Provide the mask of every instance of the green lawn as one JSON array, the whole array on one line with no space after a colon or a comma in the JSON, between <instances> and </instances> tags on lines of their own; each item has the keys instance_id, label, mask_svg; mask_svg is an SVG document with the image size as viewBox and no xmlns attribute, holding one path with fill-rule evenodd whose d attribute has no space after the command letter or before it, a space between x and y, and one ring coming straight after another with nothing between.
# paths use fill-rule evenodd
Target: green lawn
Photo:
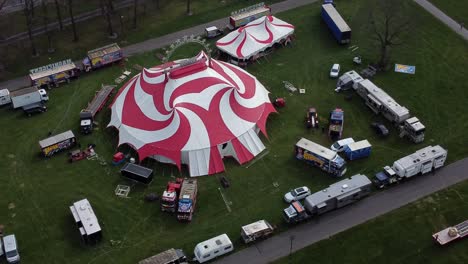
<instances>
[{"instance_id":1,"label":"green lawn","mask_svg":"<svg viewBox=\"0 0 468 264\"><path fill-rule=\"evenodd\" d=\"M430 2L440 9L446 14L456 21L460 23L464 23L465 24L465 28L468 27L468 3L467 1L445 0L429 0Z\"/></svg>"},{"instance_id":2,"label":"green lawn","mask_svg":"<svg viewBox=\"0 0 468 264\"><path fill-rule=\"evenodd\" d=\"M467 93L466 75L468 47L459 37L410 2L405 9L418 21L417 28L405 45L394 51L395 62L417 66L416 75L407 75L390 72L376 76L375 82L422 120L427 127L426 141L418 146L397 137L397 131L392 128L390 137L384 140L376 137L369 127L370 121L382 119L374 115L355 94L350 101L333 91L335 80L328 79L328 71L333 63L340 62L344 71L352 68L351 60L354 55L344 46L338 46L319 18L319 5L315 4L281 14L279 17L296 25L296 40L293 47L277 50L271 57L247 68L272 92L272 97L284 96L288 105L271 116L267 124L269 139L263 139L270 153L253 163L241 167L231 160L226 160L226 176L231 182L231 188L223 191L233 211L228 211L220 194L217 176L199 177L199 196L194 221L189 224L178 223L174 217L160 212L157 204L143 202L143 195L152 192L161 193L171 176L188 175L185 171L179 173L175 167L151 162L144 163L156 171L156 178L149 187L133 186L129 199L117 198L113 193L116 185L128 183L119 177L118 168L95 161L82 161L72 164L67 163L65 153L46 159L40 157L37 141L46 137L49 131L56 133L71 129L78 135L78 114L102 83L111 83L122 72L117 66L97 71L69 84L50 91L49 112L29 118L20 113L4 107L0 109L0 124L2 128L0 144L0 191L0 222L6 226L6 233L16 233L24 263L132 263L171 247L182 248L190 255L197 242L225 232L235 243L237 249L242 248L239 234L240 226L263 218L279 226L280 231L286 228L281 217L281 211L287 205L282 202L282 195L293 187L307 185L315 192L336 181L317 169L294 159L292 152L295 142L303 136L328 146L332 143L321 131L306 131L303 120L307 106L316 106L324 124L330 110L337 106L345 110L345 137L352 136L356 139L368 139L374 147L371 158L349 163L347 177L359 172L370 176L383 166L426 145L439 144L449 149L449 162L467 156L468 150L462 147L468 144L468 117L465 112ZM104 238L100 244L90 247L82 245L68 207L72 202L85 197L90 200L102 226ZM366 7L364 1L354 0L339 2L340 10L354 30L353 41L366 63L377 57L364 28ZM116 150L117 136L114 130L104 129L110 118L110 111L106 109L98 115L99 129L89 136L79 136L81 146L95 142L97 153L108 163ZM152 52L130 58L127 64L127 69L137 63L148 67L159 63ZM281 80L286 80L307 91L305 95L288 94L282 85ZM194 55L197 49L192 46L179 52L174 58ZM420 233L422 226L412 226ZM386 252L386 256L389 260L393 255ZM388 241L378 240L382 245Z\"/></svg>"},{"instance_id":3,"label":"green lawn","mask_svg":"<svg viewBox=\"0 0 468 264\"><path fill-rule=\"evenodd\" d=\"M30 69L68 58L75 60L83 59L87 51L116 41L122 46L140 42L166 34L225 17L227 25L230 12L257 3L256 1L214 0L202 0L192 1L192 16L186 16L186 1L178 1L160 0L160 10L157 10L154 1L147 1L146 8L140 7L138 11L138 30L133 30L133 8L129 7L118 10L112 21L114 31L120 35L114 40L109 38L107 23L104 17L99 17L77 24L79 42L72 42L73 36L71 26L66 27L63 32L55 31L52 37L53 46L57 51L52 54L47 53L48 43L46 35L34 37L34 41L39 52L39 56L32 58L29 40L0 47L0 56L6 71L0 73L0 81L26 75ZM0 20L0 33L4 28L17 27L12 25L25 23L20 16L16 15L12 20ZM279 2L280 0L264 1L270 3ZM122 16L122 24L118 17Z\"/></svg>"}]
</instances>

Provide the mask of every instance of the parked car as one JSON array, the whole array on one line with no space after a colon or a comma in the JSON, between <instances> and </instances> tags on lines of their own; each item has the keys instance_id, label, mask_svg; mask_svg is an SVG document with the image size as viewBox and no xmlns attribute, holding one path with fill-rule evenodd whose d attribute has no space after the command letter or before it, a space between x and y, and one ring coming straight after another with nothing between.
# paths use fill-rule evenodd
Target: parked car
<instances>
[{"instance_id":1,"label":"parked car","mask_svg":"<svg viewBox=\"0 0 468 264\"><path fill-rule=\"evenodd\" d=\"M38 102L40 103L35 103L30 105L24 106L22 108L26 115L30 116L35 113L42 113L47 111L47 108L43 102Z\"/></svg>"},{"instance_id":2,"label":"parked car","mask_svg":"<svg viewBox=\"0 0 468 264\"><path fill-rule=\"evenodd\" d=\"M4 250L6 257L8 263L19 263L20 259L15 235L8 235L4 237L3 238Z\"/></svg>"},{"instance_id":3,"label":"parked car","mask_svg":"<svg viewBox=\"0 0 468 264\"><path fill-rule=\"evenodd\" d=\"M285 202L290 203L292 202L301 200L311 194L311 192L309 188L305 186L297 188L296 188L285 194L284 197Z\"/></svg>"},{"instance_id":4,"label":"parked car","mask_svg":"<svg viewBox=\"0 0 468 264\"><path fill-rule=\"evenodd\" d=\"M330 71L330 77L333 78L337 78L339 75L340 69L340 65L338 64L333 64L333 65Z\"/></svg>"},{"instance_id":5,"label":"parked car","mask_svg":"<svg viewBox=\"0 0 468 264\"><path fill-rule=\"evenodd\" d=\"M373 122L371 125L371 126L378 135L384 136L384 137L389 135L389 130L382 124L377 122Z\"/></svg>"},{"instance_id":6,"label":"parked car","mask_svg":"<svg viewBox=\"0 0 468 264\"><path fill-rule=\"evenodd\" d=\"M213 26L205 28L205 33L207 38L214 38L218 36L223 34L223 31L222 31L215 26Z\"/></svg>"},{"instance_id":7,"label":"parked car","mask_svg":"<svg viewBox=\"0 0 468 264\"><path fill-rule=\"evenodd\" d=\"M353 138L347 138L336 141L333 145L330 146L331 150L338 152L342 152L348 144L353 143L355 142Z\"/></svg>"}]
</instances>

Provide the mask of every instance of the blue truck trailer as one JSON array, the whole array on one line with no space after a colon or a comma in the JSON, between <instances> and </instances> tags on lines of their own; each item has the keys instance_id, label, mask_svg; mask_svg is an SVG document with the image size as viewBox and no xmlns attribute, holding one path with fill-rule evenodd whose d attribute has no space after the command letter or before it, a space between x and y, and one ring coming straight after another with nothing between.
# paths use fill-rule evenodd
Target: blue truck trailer
<instances>
[{"instance_id":1,"label":"blue truck trailer","mask_svg":"<svg viewBox=\"0 0 468 264\"><path fill-rule=\"evenodd\" d=\"M332 4L323 4L321 10L321 16L324 22L325 22L335 38L340 44L345 44L350 42L351 36L351 29L338 12Z\"/></svg>"},{"instance_id":2,"label":"blue truck trailer","mask_svg":"<svg viewBox=\"0 0 468 264\"><path fill-rule=\"evenodd\" d=\"M367 157L370 156L371 152L371 144L366 140L360 140L362 141L354 142L349 144L345 147L344 151L346 158L350 160L354 160Z\"/></svg>"}]
</instances>

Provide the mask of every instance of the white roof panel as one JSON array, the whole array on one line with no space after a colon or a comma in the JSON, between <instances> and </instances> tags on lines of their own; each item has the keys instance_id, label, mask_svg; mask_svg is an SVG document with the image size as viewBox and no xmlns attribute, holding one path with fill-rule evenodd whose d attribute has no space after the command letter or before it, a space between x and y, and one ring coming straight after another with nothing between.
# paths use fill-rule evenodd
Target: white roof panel
<instances>
[{"instance_id":1,"label":"white roof panel","mask_svg":"<svg viewBox=\"0 0 468 264\"><path fill-rule=\"evenodd\" d=\"M90 235L101 231L101 229L96 216L88 200L84 199L73 203L73 207L74 207L79 218L87 235Z\"/></svg>"},{"instance_id":2,"label":"white roof panel","mask_svg":"<svg viewBox=\"0 0 468 264\"><path fill-rule=\"evenodd\" d=\"M340 30L342 32L351 31L351 29L338 12L332 4L324 4L322 6L329 15L333 20Z\"/></svg>"},{"instance_id":3,"label":"white roof panel","mask_svg":"<svg viewBox=\"0 0 468 264\"><path fill-rule=\"evenodd\" d=\"M337 154L336 152L322 146L307 139L303 138L302 138L296 143L296 147L297 146L308 151L319 155L327 159L332 160Z\"/></svg>"}]
</instances>

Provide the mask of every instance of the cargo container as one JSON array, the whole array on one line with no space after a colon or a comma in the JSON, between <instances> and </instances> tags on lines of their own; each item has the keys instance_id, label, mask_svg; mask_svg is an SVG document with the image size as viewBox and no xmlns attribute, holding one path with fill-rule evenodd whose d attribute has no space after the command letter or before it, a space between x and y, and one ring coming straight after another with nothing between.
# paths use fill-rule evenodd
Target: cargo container
<instances>
[{"instance_id":1,"label":"cargo container","mask_svg":"<svg viewBox=\"0 0 468 264\"><path fill-rule=\"evenodd\" d=\"M31 85L39 87L44 88L58 87L60 83L66 82L70 82L70 80L75 78L79 76L80 70L70 59L65 60L40 67L30 70L30 75Z\"/></svg>"},{"instance_id":2,"label":"cargo container","mask_svg":"<svg viewBox=\"0 0 468 264\"><path fill-rule=\"evenodd\" d=\"M121 48L115 43L89 51L86 57L82 60L83 67L86 72L96 69L123 59L123 52Z\"/></svg>"},{"instance_id":3,"label":"cargo container","mask_svg":"<svg viewBox=\"0 0 468 264\"><path fill-rule=\"evenodd\" d=\"M332 4L323 4L321 10L321 16L324 22L325 22L335 38L340 44L345 44L350 42L351 36L351 29L338 12Z\"/></svg>"},{"instance_id":4,"label":"cargo container","mask_svg":"<svg viewBox=\"0 0 468 264\"><path fill-rule=\"evenodd\" d=\"M42 154L46 157L52 156L54 154L67 149L71 148L75 146L77 142L75 137L72 131L68 129L68 131L62 133L39 141L39 143L41 150Z\"/></svg>"},{"instance_id":5,"label":"cargo container","mask_svg":"<svg viewBox=\"0 0 468 264\"><path fill-rule=\"evenodd\" d=\"M122 175L123 176L131 180L132 180L145 184L149 184L153 179L153 170L136 164L130 163L126 163L121 169L120 171Z\"/></svg>"},{"instance_id":6,"label":"cargo container","mask_svg":"<svg viewBox=\"0 0 468 264\"><path fill-rule=\"evenodd\" d=\"M354 142L349 144L345 147L344 151L346 158L350 160L354 160L367 157L370 156L371 152L371 144L366 140L360 140L362 141Z\"/></svg>"}]
</instances>

